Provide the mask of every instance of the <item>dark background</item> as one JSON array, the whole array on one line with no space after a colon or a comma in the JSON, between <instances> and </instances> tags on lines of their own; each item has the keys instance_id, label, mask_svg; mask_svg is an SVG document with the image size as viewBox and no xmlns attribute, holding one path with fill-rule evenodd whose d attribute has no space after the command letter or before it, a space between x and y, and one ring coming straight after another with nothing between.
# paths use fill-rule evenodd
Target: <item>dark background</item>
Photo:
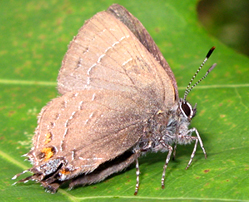
<instances>
[{"instance_id":1,"label":"dark background","mask_svg":"<svg viewBox=\"0 0 249 202\"><path fill-rule=\"evenodd\" d=\"M214 36L222 42L232 48L239 52L249 56L249 0L203 0L199 2L197 9L198 11L198 16L200 21L208 32L209 33Z\"/></svg>"}]
</instances>

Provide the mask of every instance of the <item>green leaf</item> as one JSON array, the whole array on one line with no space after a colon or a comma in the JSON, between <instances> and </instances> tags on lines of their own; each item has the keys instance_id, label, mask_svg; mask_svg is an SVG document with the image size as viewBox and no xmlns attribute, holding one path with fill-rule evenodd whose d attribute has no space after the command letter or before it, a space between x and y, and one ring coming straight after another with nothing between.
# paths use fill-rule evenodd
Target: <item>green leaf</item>
<instances>
[{"instance_id":1,"label":"green leaf","mask_svg":"<svg viewBox=\"0 0 249 202\"><path fill-rule=\"evenodd\" d=\"M0 97L0 164L0 195L1 201L109 201L117 199L121 201L154 201L171 200L180 201L241 200L248 201L249 171L249 157L248 153L249 137L249 126L248 122L249 108L248 58L238 54L207 34L203 27L198 23L196 13L196 1L190 0L127 1L115 0L98 1L94 0L76 1L27 1L0 1L0 8L0 84L1 88ZM140 159L140 188L137 196L133 196L136 180L134 164L125 171L110 177L102 182L89 186L76 188L70 191L63 187L55 194L46 193L43 188L34 182L22 183L11 186L14 182L11 177L32 166L21 155L27 153L31 146L31 140L36 124L36 117L41 108L51 99L57 96L56 83L57 74L63 57L71 40L85 21L98 12L104 10L114 2L124 6L141 21L155 40L172 69L178 83L180 96L183 96L185 87L203 59L209 48L215 45L216 50L209 60L206 68L216 62L217 66L207 78L189 94L188 99L193 104L198 102L198 112L191 125L197 128L202 138L208 156L206 160L199 146L196 155L189 169L185 169L194 145L178 146L176 160L170 162L166 174L166 180L165 189L161 189L160 184L162 169L166 157L165 153L150 154Z\"/></svg>"}]
</instances>

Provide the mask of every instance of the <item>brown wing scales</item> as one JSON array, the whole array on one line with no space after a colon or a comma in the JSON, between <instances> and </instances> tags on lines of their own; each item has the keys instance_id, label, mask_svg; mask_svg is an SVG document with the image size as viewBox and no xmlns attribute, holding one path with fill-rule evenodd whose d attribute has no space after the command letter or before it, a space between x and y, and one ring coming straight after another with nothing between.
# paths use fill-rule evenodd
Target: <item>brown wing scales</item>
<instances>
[{"instance_id":1,"label":"brown wing scales","mask_svg":"<svg viewBox=\"0 0 249 202\"><path fill-rule=\"evenodd\" d=\"M87 173L91 172L101 164L115 158L133 147L138 141L143 132L143 127L147 119L158 110L159 105L155 102L148 102L148 98L136 99L139 95L128 92L122 92L103 90L98 91L94 90L83 90L85 91L67 93L62 96L51 101L42 111L34 139L33 143L35 146L29 154L30 159L34 159L35 162L39 162L40 166L48 161L63 157L67 163L60 169L70 168L71 170L80 169L80 173ZM147 105L151 107L146 110L142 107Z\"/></svg>"}]
</instances>

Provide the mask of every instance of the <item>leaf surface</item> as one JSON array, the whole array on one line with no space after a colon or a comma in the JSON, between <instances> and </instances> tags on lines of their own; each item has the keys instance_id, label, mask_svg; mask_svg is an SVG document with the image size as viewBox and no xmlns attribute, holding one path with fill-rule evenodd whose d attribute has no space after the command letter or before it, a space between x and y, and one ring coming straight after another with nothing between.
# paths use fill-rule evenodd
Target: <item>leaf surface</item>
<instances>
[{"instance_id":1,"label":"leaf surface","mask_svg":"<svg viewBox=\"0 0 249 202\"><path fill-rule=\"evenodd\" d=\"M188 0L128 1L114 0L98 1L94 0L76 1L0 1L0 14L0 84L1 88L0 97L0 164L0 194L2 201L114 201L117 197L121 201L160 201L165 200L188 201L233 200L248 201L249 173L249 126L248 122L249 108L248 58L238 54L207 34L203 27L197 22L196 1ZM150 154L140 159L140 188L138 196L133 196L136 181L135 168L134 164L125 171L110 177L104 181L90 186L76 188L70 191L66 187L59 189L57 194L46 193L43 188L34 182L12 186L13 181L11 177L25 169L29 168L30 164L21 156L29 151L34 130L36 126L36 117L42 107L53 98L58 96L56 88L56 80L62 59L70 42L84 22L96 13L107 9L112 3L118 3L124 6L141 21L152 36L170 65L178 82L180 98L183 96L184 90L192 76L204 58L207 51L215 44L216 49L207 63L206 69L215 62L218 64L211 74L189 94L188 99L192 104L198 103L197 114L190 126L197 128L201 136L208 155L206 160L199 146L193 162L189 169L185 170L194 145L178 146L176 160L170 162L166 174L166 183L164 191L160 186L162 169L167 154ZM201 75L205 75L203 69Z\"/></svg>"}]
</instances>

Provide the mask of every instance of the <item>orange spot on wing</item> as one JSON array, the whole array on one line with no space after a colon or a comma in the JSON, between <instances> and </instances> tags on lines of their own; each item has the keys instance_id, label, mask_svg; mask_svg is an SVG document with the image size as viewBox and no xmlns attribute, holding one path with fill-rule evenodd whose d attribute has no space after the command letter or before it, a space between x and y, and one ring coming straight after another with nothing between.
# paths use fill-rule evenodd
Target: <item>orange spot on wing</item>
<instances>
[{"instance_id":1,"label":"orange spot on wing","mask_svg":"<svg viewBox=\"0 0 249 202\"><path fill-rule=\"evenodd\" d=\"M46 161L50 159L54 154L54 150L53 147L46 147L48 148L43 148L41 152L44 153L45 157L44 155L44 160Z\"/></svg>"},{"instance_id":2,"label":"orange spot on wing","mask_svg":"<svg viewBox=\"0 0 249 202\"><path fill-rule=\"evenodd\" d=\"M52 136L50 132L45 135L46 136L45 143L45 144L49 144L47 143L51 142L52 139L51 138Z\"/></svg>"},{"instance_id":3,"label":"orange spot on wing","mask_svg":"<svg viewBox=\"0 0 249 202\"><path fill-rule=\"evenodd\" d=\"M72 173L67 169L63 169L59 172L62 174L66 174L65 175Z\"/></svg>"}]
</instances>

